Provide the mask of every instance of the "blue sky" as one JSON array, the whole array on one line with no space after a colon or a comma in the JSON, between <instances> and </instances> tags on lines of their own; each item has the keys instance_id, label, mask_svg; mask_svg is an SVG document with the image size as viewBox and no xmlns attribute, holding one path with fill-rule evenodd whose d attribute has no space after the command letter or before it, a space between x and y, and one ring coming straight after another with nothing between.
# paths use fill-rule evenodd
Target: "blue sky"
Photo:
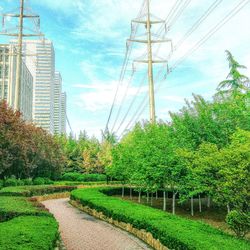
<instances>
[{"instance_id":1,"label":"blue sky","mask_svg":"<svg viewBox=\"0 0 250 250\"><path fill-rule=\"evenodd\" d=\"M34 12L41 14L41 29L48 39L53 40L56 53L56 69L61 72L63 79L63 89L67 92L68 100L68 116L75 134L84 129L91 135L100 136L100 130L104 129L124 58L126 41L130 34L130 21L138 15L142 0L52 0L28 0ZM169 119L168 111L176 111L184 105L184 98L190 99L193 93L201 94L208 99L214 94L217 84L227 76L228 66L226 59L225 50L230 50L238 61L249 67L244 73L250 76L250 31L249 27L250 19L250 1L245 0L249 3L235 16L194 53L170 74L165 81L161 82L160 87L156 94L156 110L157 118L165 120ZM173 54L169 61L169 66L173 65L181 57L232 9L241 1L237 0L217 0L218 7L202 24ZM215 0L191 0L189 4L180 17L170 28L167 37L172 39L174 46ZM142 78L146 70L145 65L134 64L136 71L124 105L113 131L117 130L131 102L137 93ZM175 0L151 0L152 13L165 20ZM147 81L142 81L143 85L127 118L118 131L118 135L120 135L135 113L143 98L147 93L148 88ZM118 97L110 123L110 128L112 128L132 70L132 64L130 63L122 85L118 93ZM17 7L19 0L1 0L0 5L0 12L7 12ZM145 52L145 45L135 45L131 55L131 62ZM159 55L164 58L170 53L169 44L161 47ZM148 106L139 119L148 119L149 113ZM145 30L143 26L138 29L138 34L144 34ZM155 74L156 76L159 66L155 66ZM156 89L158 89L159 83L156 81Z\"/></svg>"}]
</instances>

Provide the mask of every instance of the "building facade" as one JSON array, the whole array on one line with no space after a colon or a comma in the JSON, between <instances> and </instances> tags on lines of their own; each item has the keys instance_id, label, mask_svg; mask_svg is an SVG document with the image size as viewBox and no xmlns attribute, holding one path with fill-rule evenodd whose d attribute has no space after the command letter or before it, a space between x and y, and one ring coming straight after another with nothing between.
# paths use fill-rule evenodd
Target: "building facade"
<instances>
[{"instance_id":1,"label":"building facade","mask_svg":"<svg viewBox=\"0 0 250 250\"><path fill-rule=\"evenodd\" d=\"M61 133L66 134L66 121L67 117L66 119L67 111L67 97L66 92L63 92L61 96Z\"/></svg>"},{"instance_id":2,"label":"building facade","mask_svg":"<svg viewBox=\"0 0 250 250\"><path fill-rule=\"evenodd\" d=\"M62 93L62 80L60 72L55 71L54 84L54 133L56 134L60 134L62 133L61 128L61 109L62 99L61 101Z\"/></svg>"},{"instance_id":3,"label":"building facade","mask_svg":"<svg viewBox=\"0 0 250 250\"><path fill-rule=\"evenodd\" d=\"M33 77L33 110L32 114L33 118L33 122L38 126L46 130L51 133L54 133L54 91L55 63L55 56L53 44L50 40L23 40L23 51L24 55L24 60Z\"/></svg>"},{"instance_id":4,"label":"building facade","mask_svg":"<svg viewBox=\"0 0 250 250\"><path fill-rule=\"evenodd\" d=\"M6 100L9 105L14 108L15 101L16 71L17 65L16 46L9 44L0 45L0 99ZM32 112L33 90L33 79L32 75L24 62L22 62L21 80L20 91L19 93L20 97L20 111L24 119L25 120L31 122L32 120Z\"/></svg>"}]
</instances>

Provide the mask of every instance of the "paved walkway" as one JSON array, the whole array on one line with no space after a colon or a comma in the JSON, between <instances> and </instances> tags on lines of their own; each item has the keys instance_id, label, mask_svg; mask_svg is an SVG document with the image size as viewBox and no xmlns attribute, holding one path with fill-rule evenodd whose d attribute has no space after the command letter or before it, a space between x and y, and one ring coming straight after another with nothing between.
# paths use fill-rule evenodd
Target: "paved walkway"
<instances>
[{"instance_id":1,"label":"paved walkway","mask_svg":"<svg viewBox=\"0 0 250 250\"><path fill-rule=\"evenodd\" d=\"M145 244L138 239L134 237L126 232L115 227L105 222L98 220L91 216L87 214L80 211L72 206L68 203L69 199L59 199L55 200L50 200L42 202L50 211L55 217L59 223L59 227L62 239L67 250L138 250L145 249L149 250L150 248Z\"/></svg>"}]
</instances>

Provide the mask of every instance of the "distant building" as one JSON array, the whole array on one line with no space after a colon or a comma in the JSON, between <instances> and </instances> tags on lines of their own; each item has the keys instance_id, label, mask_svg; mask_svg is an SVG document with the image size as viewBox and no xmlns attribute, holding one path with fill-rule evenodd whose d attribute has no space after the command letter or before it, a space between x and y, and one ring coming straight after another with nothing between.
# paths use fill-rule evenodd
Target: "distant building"
<instances>
[{"instance_id":1,"label":"distant building","mask_svg":"<svg viewBox=\"0 0 250 250\"><path fill-rule=\"evenodd\" d=\"M61 124L62 124L61 120L61 116L62 94L62 80L60 72L55 72L54 83L54 133L56 134L60 134L62 133L61 128L62 128Z\"/></svg>"},{"instance_id":2,"label":"distant building","mask_svg":"<svg viewBox=\"0 0 250 250\"><path fill-rule=\"evenodd\" d=\"M17 64L16 47L13 45L6 44L2 44L0 47L0 99L6 100L8 104L12 107L14 107L15 96L16 76L16 68ZM32 75L24 62L22 62L21 82L20 89L20 110L23 116L26 121L32 121L32 111L33 89L33 79Z\"/></svg>"},{"instance_id":3,"label":"distant building","mask_svg":"<svg viewBox=\"0 0 250 250\"><path fill-rule=\"evenodd\" d=\"M33 77L34 84L33 85L33 122L37 125L50 132L50 133L54 133L54 92L55 60L55 56L53 44L50 40L23 40L23 51L24 55L24 60Z\"/></svg>"},{"instance_id":4,"label":"distant building","mask_svg":"<svg viewBox=\"0 0 250 250\"><path fill-rule=\"evenodd\" d=\"M67 106L67 97L66 92L63 92L61 96L61 133L65 134L66 132L66 122Z\"/></svg>"}]
</instances>

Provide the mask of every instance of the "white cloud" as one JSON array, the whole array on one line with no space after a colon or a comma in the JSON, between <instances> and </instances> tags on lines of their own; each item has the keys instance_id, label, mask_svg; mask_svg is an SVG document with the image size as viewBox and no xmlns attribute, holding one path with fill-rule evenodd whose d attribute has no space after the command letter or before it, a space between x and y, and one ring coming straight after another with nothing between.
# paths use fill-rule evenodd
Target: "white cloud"
<instances>
[{"instance_id":1,"label":"white cloud","mask_svg":"<svg viewBox=\"0 0 250 250\"><path fill-rule=\"evenodd\" d=\"M83 84L77 84L72 87L83 89L87 90L79 94L77 101L74 103L78 106L90 111L97 111L104 110L110 108L113 102L115 91L117 87L117 82L113 81L114 82L102 83L104 82L99 83ZM124 81L123 85L119 87L119 91L116 100L116 105L120 104L126 91L127 87L127 82ZM132 87L128 89L127 96L127 100L132 97L136 95L138 92L138 87ZM140 94L144 93L147 91L147 87L142 87L140 90Z\"/></svg>"}]
</instances>

